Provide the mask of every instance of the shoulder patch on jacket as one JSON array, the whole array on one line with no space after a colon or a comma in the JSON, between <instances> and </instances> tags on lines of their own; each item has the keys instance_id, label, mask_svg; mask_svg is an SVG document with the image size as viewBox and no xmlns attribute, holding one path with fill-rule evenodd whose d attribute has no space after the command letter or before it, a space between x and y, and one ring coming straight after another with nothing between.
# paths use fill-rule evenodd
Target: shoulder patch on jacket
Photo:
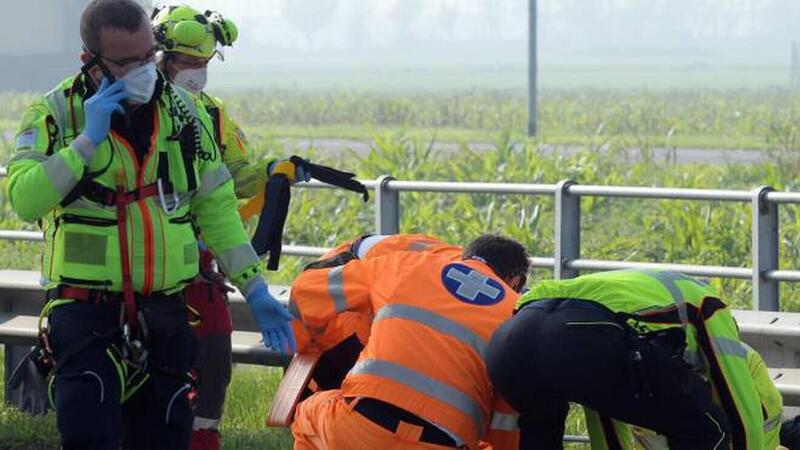
<instances>
[{"instance_id":1,"label":"shoulder patch on jacket","mask_svg":"<svg viewBox=\"0 0 800 450\"><path fill-rule=\"evenodd\" d=\"M38 130L34 128L20 132L16 137L15 146L16 150L33 147L36 145L38 138Z\"/></svg>"},{"instance_id":2,"label":"shoulder patch on jacket","mask_svg":"<svg viewBox=\"0 0 800 450\"><path fill-rule=\"evenodd\" d=\"M463 264L449 264L443 268L441 275L442 282L447 290L459 300L465 303L481 306L488 306L496 304L502 300L505 296L505 291L501 284L481 273Z\"/></svg>"}]
</instances>

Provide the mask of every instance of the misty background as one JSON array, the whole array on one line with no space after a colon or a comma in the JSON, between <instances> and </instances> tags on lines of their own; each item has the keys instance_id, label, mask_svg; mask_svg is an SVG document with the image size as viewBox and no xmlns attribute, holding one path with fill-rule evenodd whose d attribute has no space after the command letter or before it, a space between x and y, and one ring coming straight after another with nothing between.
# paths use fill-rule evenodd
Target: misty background
<instances>
[{"instance_id":1,"label":"misty background","mask_svg":"<svg viewBox=\"0 0 800 450\"><path fill-rule=\"evenodd\" d=\"M199 0L189 3L199 9L215 9L236 22L241 35L233 48L226 48L226 62L213 62L210 88L219 90L284 89L310 90L357 89L389 91L418 90L443 91L474 88L522 90L526 89L528 0ZM687 88L706 87L723 88L789 86L792 40L800 40L800 3L796 0L539 0L539 51L540 87L544 88ZM78 69L78 19L87 0L29 0L6 3L7 26L0 27L0 83L15 90L44 89Z\"/></svg>"}]
</instances>

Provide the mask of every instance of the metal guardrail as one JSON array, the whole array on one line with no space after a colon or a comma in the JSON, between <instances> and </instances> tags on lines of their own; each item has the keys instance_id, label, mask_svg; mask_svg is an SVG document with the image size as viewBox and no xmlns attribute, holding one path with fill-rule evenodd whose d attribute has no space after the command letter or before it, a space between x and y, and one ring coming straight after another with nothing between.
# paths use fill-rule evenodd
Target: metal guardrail
<instances>
[{"instance_id":1,"label":"metal guardrail","mask_svg":"<svg viewBox=\"0 0 800 450\"><path fill-rule=\"evenodd\" d=\"M582 270L607 270L637 268L662 268L697 276L748 279L753 283L753 310L779 311L779 282L800 282L800 270L781 270L779 266L779 230L778 209L781 204L800 204L800 193L775 191L769 187L761 187L748 191L580 185L571 180L564 180L554 185L538 184L408 181L401 181L387 175L374 180L361 181L370 189L375 190L375 231L386 235L400 232L401 205L400 192L409 192L530 195L554 197L555 203L555 234L553 255L532 257L533 267L551 269L558 279L575 277ZM751 243L752 267L737 267L622 261L605 261L581 258L581 210L580 201L581 197L590 197L730 202L750 203L752 219ZM39 240L42 236L33 232L0 230L0 239L19 240ZM305 246L286 246L284 254L298 256L318 256L323 249ZM298 188L323 189L332 187L316 181L298 184ZM0 167L0 176L5 176L5 169Z\"/></svg>"},{"instance_id":2,"label":"metal guardrail","mask_svg":"<svg viewBox=\"0 0 800 450\"><path fill-rule=\"evenodd\" d=\"M753 309L775 311L779 309L779 282L800 282L800 271L779 269L779 230L778 209L780 204L800 204L800 193L776 192L770 187L762 187L749 191L682 189L579 185L568 179L554 185L526 184L435 182L398 181L389 176L382 176L376 180L363 182L367 187L375 190L375 232L383 234L399 233L401 213L400 192L422 192L553 196L555 201L555 246L553 256L538 256L531 259L534 267L552 269L556 278L572 278L582 270L607 270L637 268L663 268L698 276L749 279L753 282ZM621 261L605 261L580 258L581 197L636 198L670 200L715 201L750 203L752 218L752 264L751 268ZM0 239L37 241L43 239L40 232L0 230ZM319 256L327 249L308 246L284 246L284 254L296 256ZM318 182L311 182L297 187L323 190L330 187ZM566 436L565 442L586 442L586 437ZM0 167L0 177L6 174ZM770 336L764 335L763 339L770 340ZM793 385L788 385L792 389L799 390Z\"/></svg>"}]
</instances>

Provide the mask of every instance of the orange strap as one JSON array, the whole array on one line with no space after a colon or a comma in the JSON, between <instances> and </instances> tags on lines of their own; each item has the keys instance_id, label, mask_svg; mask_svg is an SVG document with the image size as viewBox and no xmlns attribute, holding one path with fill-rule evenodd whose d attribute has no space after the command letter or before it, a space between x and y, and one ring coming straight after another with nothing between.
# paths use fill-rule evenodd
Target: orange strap
<instances>
[{"instance_id":1,"label":"orange strap","mask_svg":"<svg viewBox=\"0 0 800 450\"><path fill-rule=\"evenodd\" d=\"M123 296L126 319L132 333L136 331L137 319L137 308L134 295L128 248L126 219L127 221L126 209L128 204L131 203L130 199L125 193L125 187L118 173L116 203L117 219L123 286Z\"/></svg>"}]
</instances>

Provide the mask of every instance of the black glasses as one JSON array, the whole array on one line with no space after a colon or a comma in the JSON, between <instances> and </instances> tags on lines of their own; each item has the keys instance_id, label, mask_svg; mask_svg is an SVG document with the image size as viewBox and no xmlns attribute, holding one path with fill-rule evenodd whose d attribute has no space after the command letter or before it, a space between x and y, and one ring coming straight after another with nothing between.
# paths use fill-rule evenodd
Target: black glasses
<instances>
[{"instance_id":1,"label":"black glasses","mask_svg":"<svg viewBox=\"0 0 800 450\"><path fill-rule=\"evenodd\" d=\"M126 73L134 69L155 61L156 48L154 47L147 52L145 58L139 58L133 57L114 60L103 56L99 54L86 51L93 54L93 57L85 64L81 68L81 72L88 76L90 70L94 67L98 67L106 78L111 82L117 79L104 61L107 61L120 68L121 72Z\"/></svg>"},{"instance_id":2,"label":"black glasses","mask_svg":"<svg viewBox=\"0 0 800 450\"><path fill-rule=\"evenodd\" d=\"M109 62L122 69L122 71L127 72L138 67L148 64L155 61L156 48L155 46L146 53L144 58L130 57L116 60L108 58L98 54L97 56L101 59Z\"/></svg>"}]
</instances>

